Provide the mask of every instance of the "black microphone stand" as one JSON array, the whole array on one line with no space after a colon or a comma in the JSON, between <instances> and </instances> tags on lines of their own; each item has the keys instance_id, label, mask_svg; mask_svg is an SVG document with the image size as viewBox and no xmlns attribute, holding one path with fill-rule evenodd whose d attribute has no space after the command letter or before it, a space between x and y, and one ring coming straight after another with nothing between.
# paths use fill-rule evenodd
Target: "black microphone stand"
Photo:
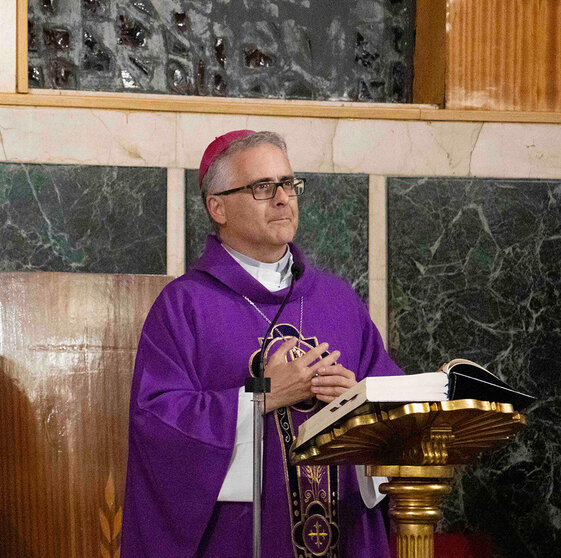
<instances>
[{"instance_id":1,"label":"black microphone stand","mask_svg":"<svg viewBox=\"0 0 561 558\"><path fill-rule=\"evenodd\" d=\"M261 442L263 435L263 418L265 411L265 402L266 394L271 392L271 379L265 376L265 364L264 357L267 339L274 328L281 313L293 292L295 281L301 277L304 271L304 264L294 263L291 268L292 278L290 288L273 320L272 320L263 340L260 355L258 376L249 376L245 382L245 391L254 393L253 402L253 521L253 558L260 558L261 552L261 493L262 471L262 451Z\"/></svg>"}]
</instances>

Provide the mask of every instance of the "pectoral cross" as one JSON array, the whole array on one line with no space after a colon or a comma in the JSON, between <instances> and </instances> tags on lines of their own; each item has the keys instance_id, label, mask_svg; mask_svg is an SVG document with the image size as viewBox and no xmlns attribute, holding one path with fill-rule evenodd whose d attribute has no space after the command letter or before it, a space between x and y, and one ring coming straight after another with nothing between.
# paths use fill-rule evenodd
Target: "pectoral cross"
<instances>
[{"instance_id":1,"label":"pectoral cross","mask_svg":"<svg viewBox=\"0 0 561 558\"><path fill-rule=\"evenodd\" d=\"M305 353L300 347L296 346L290 350L290 354L292 358L292 360L295 360L300 357L304 355Z\"/></svg>"}]
</instances>

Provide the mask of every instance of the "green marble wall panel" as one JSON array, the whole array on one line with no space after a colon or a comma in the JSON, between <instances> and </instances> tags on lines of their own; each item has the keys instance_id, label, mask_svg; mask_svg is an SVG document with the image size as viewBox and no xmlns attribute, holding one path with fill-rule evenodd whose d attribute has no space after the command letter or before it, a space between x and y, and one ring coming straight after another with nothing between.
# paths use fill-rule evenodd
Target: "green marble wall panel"
<instances>
[{"instance_id":1,"label":"green marble wall panel","mask_svg":"<svg viewBox=\"0 0 561 558\"><path fill-rule=\"evenodd\" d=\"M345 278L365 301L368 297L368 176L353 174L301 174L306 180L306 190L303 196L299 198L299 226L295 239L296 243L319 268L330 271ZM204 245L204 238L211 230L208 218L200 197L197 171L186 171L186 260L188 265L198 258Z\"/></svg>"},{"instance_id":2,"label":"green marble wall panel","mask_svg":"<svg viewBox=\"0 0 561 558\"><path fill-rule=\"evenodd\" d=\"M0 271L70 271L81 272L166 274L166 170L154 168L51 165L0 163Z\"/></svg>"},{"instance_id":3,"label":"green marble wall panel","mask_svg":"<svg viewBox=\"0 0 561 558\"><path fill-rule=\"evenodd\" d=\"M455 493L446 505L444 527L447 531L487 533L496 543L500 558L561 557L561 362L559 358L561 343L561 181L440 178L390 178L388 183L389 291L391 350L395 359L408 372L433 371L442 363L459 356L478 362L514 386L538 396L540 401L528 409L528 427L510 446L484 458L455 480Z\"/></svg>"},{"instance_id":4,"label":"green marble wall panel","mask_svg":"<svg viewBox=\"0 0 561 558\"><path fill-rule=\"evenodd\" d=\"M31 87L238 97L396 102L411 102L412 95L415 0L350 0L331 2L304 0L217 0L158 0L29 0L29 75Z\"/></svg>"}]
</instances>

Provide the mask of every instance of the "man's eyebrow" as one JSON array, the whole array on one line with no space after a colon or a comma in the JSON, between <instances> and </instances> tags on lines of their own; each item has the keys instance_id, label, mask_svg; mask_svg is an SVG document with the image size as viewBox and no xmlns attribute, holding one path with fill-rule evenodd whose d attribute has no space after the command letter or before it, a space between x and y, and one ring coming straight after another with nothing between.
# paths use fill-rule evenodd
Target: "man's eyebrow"
<instances>
[{"instance_id":1,"label":"man's eyebrow","mask_svg":"<svg viewBox=\"0 0 561 558\"><path fill-rule=\"evenodd\" d=\"M265 177L257 179L251 183L251 185L266 182L276 182L276 180L272 177ZM286 180L294 178L294 174L290 174L292 175L287 175L280 177L279 182L282 182Z\"/></svg>"}]
</instances>

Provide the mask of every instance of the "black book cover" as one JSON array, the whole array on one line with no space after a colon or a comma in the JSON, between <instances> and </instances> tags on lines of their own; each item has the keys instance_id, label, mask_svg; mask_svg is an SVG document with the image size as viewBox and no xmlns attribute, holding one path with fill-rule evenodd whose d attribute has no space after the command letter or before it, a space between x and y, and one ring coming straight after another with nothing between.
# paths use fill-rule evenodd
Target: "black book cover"
<instances>
[{"instance_id":1,"label":"black book cover","mask_svg":"<svg viewBox=\"0 0 561 558\"><path fill-rule=\"evenodd\" d=\"M535 401L535 397L512 388L493 374L476 364L462 359L450 362L446 367L449 377L448 392L449 400L458 399L471 399L512 404L515 410L523 409Z\"/></svg>"}]
</instances>

